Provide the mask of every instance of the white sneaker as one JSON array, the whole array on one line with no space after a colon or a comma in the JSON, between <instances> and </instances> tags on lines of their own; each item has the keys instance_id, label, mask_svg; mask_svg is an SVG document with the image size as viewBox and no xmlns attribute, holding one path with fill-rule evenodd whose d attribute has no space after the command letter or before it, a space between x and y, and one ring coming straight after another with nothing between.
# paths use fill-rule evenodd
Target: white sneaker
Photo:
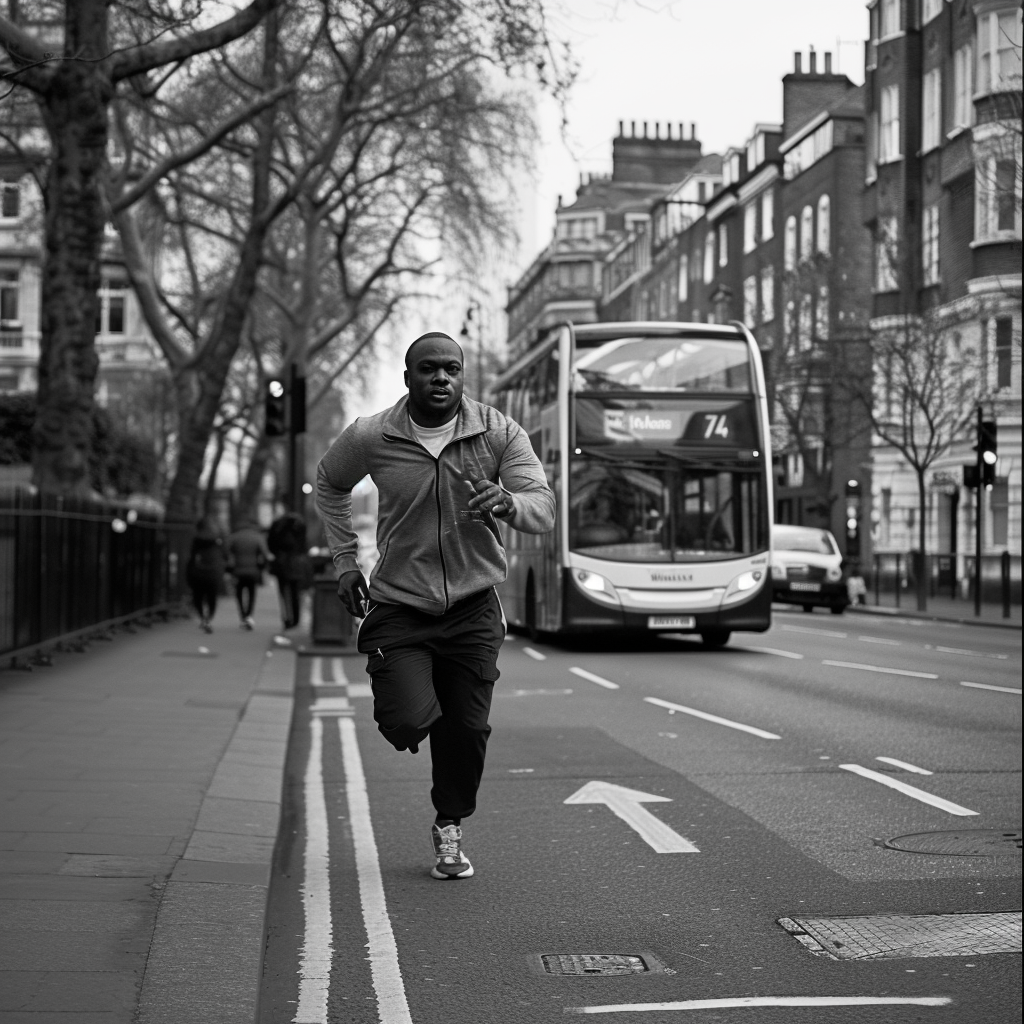
<instances>
[{"instance_id":1,"label":"white sneaker","mask_svg":"<svg viewBox=\"0 0 1024 1024\"><path fill-rule=\"evenodd\" d=\"M442 828L434 824L431 831L432 844L435 858L435 863L430 873L433 878L441 880L461 879L471 877L474 872L473 866L461 848L462 832L461 827L453 824Z\"/></svg>"}]
</instances>

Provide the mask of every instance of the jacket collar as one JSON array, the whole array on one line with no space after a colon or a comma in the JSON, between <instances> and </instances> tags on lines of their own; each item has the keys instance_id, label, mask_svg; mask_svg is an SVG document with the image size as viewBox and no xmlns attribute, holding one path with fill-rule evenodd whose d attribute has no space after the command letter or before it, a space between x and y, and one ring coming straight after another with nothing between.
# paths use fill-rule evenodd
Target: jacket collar
<instances>
[{"instance_id":1,"label":"jacket collar","mask_svg":"<svg viewBox=\"0 0 1024 1024\"><path fill-rule=\"evenodd\" d=\"M452 441L486 432L486 425L482 411L484 407L479 403L463 396L456 417L456 426ZM382 427L382 435L385 440L406 440L415 442L410 425L410 418L408 414L408 396L404 396L392 407L386 411Z\"/></svg>"}]
</instances>

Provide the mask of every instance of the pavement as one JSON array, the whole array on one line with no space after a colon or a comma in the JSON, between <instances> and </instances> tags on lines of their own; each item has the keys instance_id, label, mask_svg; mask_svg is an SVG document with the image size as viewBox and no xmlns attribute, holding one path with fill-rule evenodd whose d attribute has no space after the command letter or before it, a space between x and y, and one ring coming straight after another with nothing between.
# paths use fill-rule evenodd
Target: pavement
<instances>
[{"instance_id":1,"label":"pavement","mask_svg":"<svg viewBox=\"0 0 1024 1024\"><path fill-rule=\"evenodd\" d=\"M0 1024L251 1024L255 1020L271 868L280 819L283 773L293 706L295 651L274 643L279 624L276 595L268 586L258 596L255 631L240 630L232 600L222 599L211 636L200 632L194 620L185 618L119 631L77 653L55 653L50 667L0 670L0 981Z\"/></svg>"},{"instance_id":2,"label":"pavement","mask_svg":"<svg viewBox=\"0 0 1024 1024\"><path fill-rule=\"evenodd\" d=\"M868 604L851 606L848 611L859 613L903 617L961 624L970 624L1010 628L1020 630L1022 626L1022 609L1020 604L1011 604L1009 617L1004 617L1002 604L982 603L979 615L975 615L973 600L959 600L944 596L933 596L928 598L926 611L918 611L916 607L916 593L909 592L902 595L899 608L895 603L895 595L883 593L880 604L874 604L874 594L868 594Z\"/></svg>"},{"instance_id":3,"label":"pavement","mask_svg":"<svg viewBox=\"0 0 1024 1024\"><path fill-rule=\"evenodd\" d=\"M306 636L302 627L290 633L296 647L279 646L277 600L268 586L259 593L254 632L239 629L232 601L223 599L210 636L186 618L118 630L106 640L94 640L81 652L54 653L51 665L28 670L0 669L0 1004L0 1024L251 1024L256 1019L272 863L281 820L282 788L293 711L297 654Z\"/></svg>"}]
</instances>

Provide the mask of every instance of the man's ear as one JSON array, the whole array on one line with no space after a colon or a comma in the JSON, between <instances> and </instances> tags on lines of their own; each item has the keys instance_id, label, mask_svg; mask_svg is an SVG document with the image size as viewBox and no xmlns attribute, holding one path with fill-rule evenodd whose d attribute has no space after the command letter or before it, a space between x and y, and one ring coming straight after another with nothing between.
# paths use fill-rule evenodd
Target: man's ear
<instances>
[{"instance_id":1,"label":"man's ear","mask_svg":"<svg viewBox=\"0 0 1024 1024\"><path fill-rule=\"evenodd\" d=\"M408 370L403 370L403 376L404 384L408 389L409 385L409 377Z\"/></svg>"}]
</instances>

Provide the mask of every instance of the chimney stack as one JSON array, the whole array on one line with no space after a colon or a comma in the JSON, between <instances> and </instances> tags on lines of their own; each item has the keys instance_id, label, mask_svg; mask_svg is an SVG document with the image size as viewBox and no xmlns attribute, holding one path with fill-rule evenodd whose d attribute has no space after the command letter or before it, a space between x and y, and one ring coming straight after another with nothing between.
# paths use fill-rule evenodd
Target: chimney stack
<instances>
[{"instance_id":1,"label":"chimney stack","mask_svg":"<svg viewBox=\"0 0 1024 1024\"><path fill-rule=\"evenodd\" d=\"M824 57L824 73L828 75L832 74L832 56L831 52L825 52Z\"/></svg>"},{"instance_id":2,"label":"chimney stack","mask_svg":"<svg viewBox=\"0 0 1024 1024\"><path fill-rule=\"evenodd\" d=\"M813 75L817 73L816 68L816 53L812 47L810 47L809 56L809 74Z\"/></svg>"},{"instance_id":3,"label":"chimney stack","mask_svg":"<svg viewBox=\"0 0 1024 1024\"><path fill-rule=\"evenodd\" d=\"M619 122L619 136L622 137L623 135L623 129L624 123L621 119Z\"/></svg>"},{"instance_id":4,"label":"chimney stack","mask_svg":"<svg viewBox=\"0 0 1024 1024\"><path fill-rule=\"evenodd\" d=\"M798 75L802 73L802 52L794 52L794 73Z\"/></svg>"},{"instance_id":5,"label":"chimney stack","mask_svg":"<svg viewBox=\"0 0 1024 1024\"><path fill-rule=\"evenodd\" d=\"M696 124L691 121L691 134L690 136L691 140L696 140L697 136L696 135Z\"/></svg>"}]
</instances>

